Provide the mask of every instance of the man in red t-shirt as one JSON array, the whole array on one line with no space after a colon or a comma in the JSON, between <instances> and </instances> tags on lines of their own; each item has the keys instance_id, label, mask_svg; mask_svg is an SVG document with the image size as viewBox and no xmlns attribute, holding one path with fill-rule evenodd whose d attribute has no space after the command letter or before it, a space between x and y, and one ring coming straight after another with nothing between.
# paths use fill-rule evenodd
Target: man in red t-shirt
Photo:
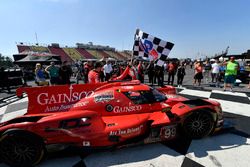
<instances>
[{"instance_id":1,"label":"man in red t-shirt","mask_svg":"<svg viewBox=\"0 0 250 167\"><path fill-rule=\"evenodd\" d=\"M139 79L141 83L144 83L144 69L141 61L140 61L137 67L138 76L138 80Z\"/></svg>"},{"instance_id":2,"label":"man in red t-shirt","mask_svg":"<svg viewBox=\"0 0 250 167\"><path fill-rule=\"evenodd\" d=\"M173 85L174 81L174 77L176 72L176 67L173 62L170 62L168 66L168 85L171 85L169 84Z\"/></svg>"},{"instance_id":3,"label":"man in red t-shirt","mask_svg":"<svg viewBox=\"0 0 250 167\"><path fill-rule=\"evenodd\" d=\"M99 83L100 81L100 76L99 76L102 66L103 65L99 62L96 62L93 70L90 71L88 75L88 83Z\"/></svg>"}]
</instances>

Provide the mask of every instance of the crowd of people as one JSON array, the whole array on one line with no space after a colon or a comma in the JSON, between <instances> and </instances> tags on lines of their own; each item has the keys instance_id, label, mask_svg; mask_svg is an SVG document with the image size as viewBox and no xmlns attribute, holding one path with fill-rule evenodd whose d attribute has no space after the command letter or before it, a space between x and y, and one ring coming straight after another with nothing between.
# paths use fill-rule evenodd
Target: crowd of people
<instances>
[{"instance_id":1,"label":"crowd of people","mask_svg":"<svg viewBox=\"0 0 250 167\"><path fill-rule=\"evenodd\" d=\"M219 62L218 58L217 60L213 59L202 62L198 60L194 62L194 72L195 70L193 85L197 85L197 83L199 87L201 84L202 79L204 79L204 83L208 84L213 82L216 87L220 87L220 82L224 82L223 90L226 91L228 87L230 91L233 91L233 87L238 83L242 83L239 79L237 82L236 78L240 71L240 66L238 62L237 61L236 62L234 57L230 57L229 61L225 61ZM250 88L250 81L247 87ZM245 76L249 79L250 77L250 73L249 76ZM191 68L193 67L190 64Z\"/></svg>"},{"instance_id":2,"label":"crowd of people","mask_svg":"<svg viewBox=\"0 0 250 167\"><path fill-rule=\"evenodd\" d=\"M169 85L174 85L175 76L177 73L177 82L178 86L182 85L185 74L185 63L173 62L174 61L167 62L161 67L157 66L153 61L149 62L138 61L136 60L119 63L107 60L106 62L94 62L96 63L90 61L86 62L79 62L75 63L74 67L70 66L65 60L60 67L53 62L48 66L44 68L40 63L37 63L35 69L35 82L39 85L46 85L50 84L51 85L70 84L70 79L72 76L75 77L77 85L81 80L85 83L95 83L107 81L112 80L122 74L128 65L130 67L130 71L134 73L135 77L133 79L137 79L144 84L145 75L148 75L150 85L157 84L160 86L164 86L164 74L168 73L168 81L167 79ZM50 79L50 83L46 81L46 75L48 75ZM131 79L133 78L126 78Z\"/></svg>"},{"instance_id":3,"label":"crowd of people","mask_svg":"<svg viewBox=\"0 0 250 167\"><path fill-rule=\"evenodd\" d=\"M70 84L70 79L72 76L75 77L77 85L81 81L84 83L95 83L107 81L112 80L122 74L128 65L130 67L130 71L134 74L136 79L140 80L141 83L144 83L145 75L148 75L148 80L151 85L157 84L160 86L164 86L164 77L167 73L166 81L168 85L177 85L178 87L182 87L184 78L186 74L186 70L188 63L191 69L194 68L194 75L193 86L201 86L201 83L209 84L213 83L216 87L220 87L220 83L224 81L224 91L228 88L232 91L234 85L236 80L237 73L239 69L239 65L232 56L229 61L219 62L219 60L208 60L204 61L196 60L196 61L187 63L186 61L181 62L179 61L166 61L162 67L156 66L155 61L148 62L140 61L136 60L118 63L113 61L108 60L104 62L79 62L75 63L74 67L70 66L66 61L59 67L52 62L50 65L43 69L40 63L36 64L35 74L36 78L36 83L40 83L37 85L47 85L49 84L46 80L45 73L47 73L50 79L50 83L51 85L64 84ZM175 84L175 78L177 79Z\"/></svg>"}]
</instances>

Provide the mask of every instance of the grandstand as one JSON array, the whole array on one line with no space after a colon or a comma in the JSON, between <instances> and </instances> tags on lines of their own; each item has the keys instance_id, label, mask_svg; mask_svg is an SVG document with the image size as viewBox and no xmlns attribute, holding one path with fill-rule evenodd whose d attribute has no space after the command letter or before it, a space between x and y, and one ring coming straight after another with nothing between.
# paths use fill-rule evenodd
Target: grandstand
<instances>
[{"instance_id":1,"label":"grandstand","mask_svg":"<svg viewBox=\"0 0 250 167\"><path fill-rule=\"evenodd\" d=\"M32 51L37 52L45 52L49 53L49 49L47 47L41 46L32 46L30 47Z\"/></svg>"},{"instance_id":2,"label":"grandstand","mask_svg":"<svg viewBox=\"0 0 250 167\"><path fill-rule=\"evenodd\" d=\"M69 56L72 60L76 61L86 58L80 54L75 48L63 48L63 49Z\"/></svg>"},{"instance_id":3,"label":"grandstand","mask_svg":"<svg viewBox=\"0 0 250 167\"><path fill-rule=\"evenodd\" d=\"M97 50L93 50L87 49L85 50L90 53L92 55L97 59L101 59L102 57L98 51Z\"/></svg>"},{"instance_id":4,"label":"grandstand","mask_svg":"<svg viewBox=\"0 0 250 167\"><path fill-rule=\"evenodd\" d=\"M124 57L128 59L130 59L132 55L132 53L130 54L129 52L125 51L121 52L118 53L120 54Z\"/></svg>"},{"instance_id":5,"label":"grandstand","mask_svg":"<svg viewBox=\"0 0 250 167\"><path fill-rule=\"evenodd\" d=\"M88 59L97 59L108 58L110 57L120 61L126 60L130 59L132 55L130 51L117 51L113 48L108 46L94 45L93 45L91 41L89 44L84 44L78 43L77 42L76 47L60 47L58 43L53 43L50 45L46 45L40 46L37 44L31 45L33 44L27 44L21 43L17 45L18 50L19 54L26 51L43 52L50 53L61 56L61 61L69 61L70 63L74 63L74 61Z\"/></svg>"},{"instance_id":6,"label":"grandstand","mask_svg":"<svg viewBox=\"0 0 250 167\"><path fill-rule=\"evenodd\" d=\"M68 53L65 53L63 49L58 47L56 47L48 46L48 50L49 49L51 53L58 55L61 57L61 61L64 62L62 61L67 61L71 63L73 63L73 60L66 54Z\"/></svg>"},{"instance_id":7,"label":"grandstand","mask_svg":"<svg viewBox=\"0 0 250 167\"><path fill-rule=\"evenodd\" d=\"M111 57L114 58L112 56L108 54L104 51L97 51L101 54L99 55L102 55L102 58L107 58Z\"/></svg>"},{"instance_id":8,"label":"grandstand","mask_svg":"<svg viewBox=\"0 0 250 167\"><path fill-rule=\"evenodd\" d=\"M84 49L82 48L76 48L77 51L87 59L95 59L95 57Z\"/></svg>"},{"instance_id":9,"label":"grandstand","mask_svg":"<svg viewBox=\"0 0 250 167\"><path fill-rule=\"evenodd\" d=\"M17 45L18 51L18 53L21 53L25 51L30 51L31 50L29 46L23 45Z\"/></svg>"},{"instance_id":10,"label":"grandstand","mask_svg":"<svg viewBox=\"0 0 250 167\"><path fill-rule=\"evenodd\" d=\"M118 53L118 52L109 51L105 51L107 54L114 58L118 60L126 60L126 58L119 54Z\"/></svg>"}]
</instances>

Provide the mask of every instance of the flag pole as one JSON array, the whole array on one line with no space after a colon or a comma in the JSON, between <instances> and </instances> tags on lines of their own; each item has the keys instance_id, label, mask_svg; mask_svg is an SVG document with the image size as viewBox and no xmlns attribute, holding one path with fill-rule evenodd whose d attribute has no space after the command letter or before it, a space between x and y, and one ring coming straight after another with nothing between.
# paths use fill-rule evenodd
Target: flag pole
<instances>
[{"instance_id":1,"label":"flag pole","mask_svg":"<svg viewBox=\"0 0 250 167\"><path fill-rule=\"evenodd\" d=\"M132 65L134 57L134 43L133 45L132 52L133 50L132 54L131 61L130 60L131 64ZM139 32L139 28L137 28L135 33L134 36L134 42L135 44L136 34L138 30Z\"/></svg>"}]
</instances>

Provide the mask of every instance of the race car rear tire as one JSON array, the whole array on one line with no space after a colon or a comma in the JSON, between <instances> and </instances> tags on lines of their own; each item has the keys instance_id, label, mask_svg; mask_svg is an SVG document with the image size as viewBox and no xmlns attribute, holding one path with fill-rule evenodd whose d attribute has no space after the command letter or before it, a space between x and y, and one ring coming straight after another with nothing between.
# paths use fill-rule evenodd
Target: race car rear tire
<instances>
[{"instance_id":1,"label":"race car rear tire","mask_svg":"<svg viewBox=\"0 0 250 167\"><path fill-rule=\"evenodd\" d=\"M23 131L12 131L5 133L1 136L0 141L0 153L1 159L2 161L10 166L15 167L30 167L34 166L40 162L43 158L45 154L46 150L43 142L42 139L35 135L31 133Z\"/></svg>"},{"instance_id":2,"label":"race car rear tire","mask_svg":"<svg viewBox=\"0 0 250 167\"><path fill-rule=\"evenodd\" d=\"M212 116L209 112L203 111L196 111L187 116L184 121L182 126L183 128L184 134L188 137L192 139L199 139L208 136L214 129L214 121Z\"/></svg>"}]
</instances>

